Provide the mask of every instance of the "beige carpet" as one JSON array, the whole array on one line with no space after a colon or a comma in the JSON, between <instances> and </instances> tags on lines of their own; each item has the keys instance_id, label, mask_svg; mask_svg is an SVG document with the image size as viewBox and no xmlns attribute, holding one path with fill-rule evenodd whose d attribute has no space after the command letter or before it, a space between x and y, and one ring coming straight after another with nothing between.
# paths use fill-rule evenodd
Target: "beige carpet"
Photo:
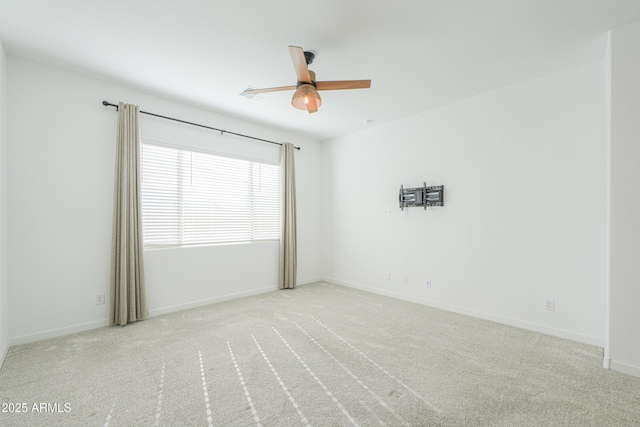
<instances>
[{"instance_id":1,"label":"beige carpet","mask_svg":"<svg viewBox=\"0 0 640 427\"><path fill-rule=\"evenodd\" d=\"M11 348L0 375L1 426L409 426L640 426L640 380L601 368L602 349L330 284L319 283L156 317L125 327L105 328Z\"/></svg>"}]
</instances>

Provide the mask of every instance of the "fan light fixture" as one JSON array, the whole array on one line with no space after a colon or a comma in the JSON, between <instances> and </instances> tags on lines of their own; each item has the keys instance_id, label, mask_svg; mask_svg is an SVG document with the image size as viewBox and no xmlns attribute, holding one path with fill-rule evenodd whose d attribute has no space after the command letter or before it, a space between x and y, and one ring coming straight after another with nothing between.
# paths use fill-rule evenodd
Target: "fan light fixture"
<instances>
[{"instance_id":1,"label":"fan light fixture","mask_svg":"<svg viewBox=\"0 0 640 427\"><path fill-rule=\"evenodd\" d=\"M291 104L294 107L301 110L306 110L310 112L310 113L317 112L318 108L322 105L322 101L320 96L315 87L311 84L301 84L297 89L292 98Z\"/></svg>"}]
</instances>

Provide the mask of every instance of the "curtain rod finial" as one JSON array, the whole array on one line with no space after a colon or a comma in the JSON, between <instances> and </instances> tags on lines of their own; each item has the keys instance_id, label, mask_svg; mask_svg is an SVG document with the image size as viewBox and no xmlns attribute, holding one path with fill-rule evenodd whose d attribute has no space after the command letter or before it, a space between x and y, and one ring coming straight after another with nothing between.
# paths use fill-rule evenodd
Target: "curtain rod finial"
<instances>
[{"instance_id":1,"label":"curtain rod finial","mask_svg":"<svg viewBox=\"0 0 640 427\"><path fill-rule=\"evenodd\" d=\"M105 106L108 106L109 104L109 102L105 101L104 101L101 103Z\"/></svg>"}]
</instances>

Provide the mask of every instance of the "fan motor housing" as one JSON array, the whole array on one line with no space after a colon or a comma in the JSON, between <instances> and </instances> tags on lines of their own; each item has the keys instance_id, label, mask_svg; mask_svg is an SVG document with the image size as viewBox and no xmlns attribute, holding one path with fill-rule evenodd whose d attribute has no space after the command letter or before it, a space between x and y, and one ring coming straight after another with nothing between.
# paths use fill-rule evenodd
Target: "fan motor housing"
<instances>
[{"instance_id":1,"label":"fan motor housing","mask_svg":"<svg viewBox=\"0 0 640 427\"><path fill-rule=\"evenodd\" d=\"M305 51L304 54L307 65L313 64L312 63L315 57L314 53L307 51Z\"/></svg>"}]
</instances>

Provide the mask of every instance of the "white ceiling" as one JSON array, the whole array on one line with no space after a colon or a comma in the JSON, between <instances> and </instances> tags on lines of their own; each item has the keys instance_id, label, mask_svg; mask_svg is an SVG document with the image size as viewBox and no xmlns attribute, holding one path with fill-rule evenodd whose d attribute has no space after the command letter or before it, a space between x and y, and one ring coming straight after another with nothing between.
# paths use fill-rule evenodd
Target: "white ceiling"
<instances>
[{"instance_id":1,"label":"white ceiling","mask_svg":"<svg viewBox=\"0 0 640 427\"><path fill-rule=\"evenodd\" d=\"M374 120L370 127L485 92L604 58L606 31L640 19L640 0L312 0L55 0L0 0L0 37L8 53L74 70L228 115L298 132L320 140L363 129L365 120ZM318 113L310 115L290 106L291 92L278 92L257 103L237 95L247 86L262 87L293 85L296 81L287 46L298 45L317 54L312 67L319 80L372 79L372 89L322 92L323 104Z\"/></svg>"}]
</instances>

